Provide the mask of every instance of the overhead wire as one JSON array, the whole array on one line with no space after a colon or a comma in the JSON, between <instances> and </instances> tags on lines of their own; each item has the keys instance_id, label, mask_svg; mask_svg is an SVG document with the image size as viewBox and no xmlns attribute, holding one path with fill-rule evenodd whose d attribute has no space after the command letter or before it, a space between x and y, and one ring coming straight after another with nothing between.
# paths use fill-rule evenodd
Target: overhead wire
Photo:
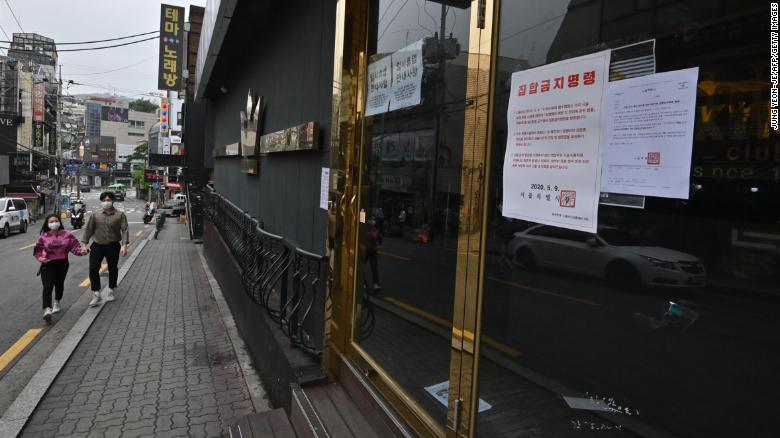
<instances>
[{"instance_id":1,"label":"overhead wire","mask_svg":"<svg viewBox=\"0 0 780 438\"><path fill-rule=\"evenodd\" d=\"M115 91L117 90L125 92L133 96L139 96L154 97L159 98L160 96L152 91L146 91L142 90L111 86L110 85L96 84L81 82L75 82L71 85L76 86L83 86L97 88L106 90L111 91Z\"/></svg>"},{"instance_id":2,"label":"overhead wire","mask_svg":"<svg viewBox=\"0 0 780 438\"><path fill-rule=\"evenodd\" d=\"M99 72L85 73L68 73L67 76L92 76L99 75L116 72L147 62L158 57L155 55L142 60L125 66L114 69Z\"/></svg>"},{"instance_id":3,"label":"overhead wire","mask_svg":"<svg viewBox=\"0 0 780 438\"><path fill-rule=\"evenodd\" d=\"M78 45L98 43L115 41L143 36L150 35L150 34L159 33L159 30L152 31L131 35L113 38L96 40L87 41L69 42L58 42L52 43L55 45ZM0 41L0 43L7 43L12 42L6 33L6 38L9 38L9 41ZM50 44L45 42L44 42L44 44Z\"/></svg>"},{"instance_id":4,"label":"overhead wire","mask_svg":"<svg viewBox=\"0 0 780 438\"><path fill-rule=\"evenodd\" d=\"M24 32L24 31L20 22L18 18L14 12L8 0L5 0L5 2L7 6L18 26L21 31Z\"/></svg>"},{"instance_id":5,"label":"overhead wire","mask_svg":"<svg viewBox=\"0 0 780 438\"><path fill-rule=\"evenodd\" d=\"M154 36L154 37L133 41L125 43L106 46L92 47L72 49L63 49L57 50L58 53L63 52L71 52L86 51L99 50L118 47L126 46L153 40L159 39L159 36ZM30 51L35 52L35 49L12 49L15 51ZM8 49L8 47L0 47L1 48Z\"/></svg>"},{"instance_id":6,"label":"overhead wire","mask_svg":"<svg viewBox=\"0 0 780 438\"><path fill-rule=\"evenodd\" d=\"M4 28L0 24L0 29L7 39L11 39L6 32ZM6 55L7 53L7 48L6 50ZM1 47L0 49L2 49Z\"/></svg>"}]
</instances>

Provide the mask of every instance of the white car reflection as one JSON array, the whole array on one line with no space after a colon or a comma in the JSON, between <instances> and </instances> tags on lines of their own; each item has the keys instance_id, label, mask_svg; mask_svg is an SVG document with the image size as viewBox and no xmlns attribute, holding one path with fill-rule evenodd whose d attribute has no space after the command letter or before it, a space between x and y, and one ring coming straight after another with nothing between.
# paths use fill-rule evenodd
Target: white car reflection
<instances>
[{"instance_id":1,"label":"white car reflection","mask_svg":"<svg viewBox=\"0 0 780 438\"><path fill-rule=\"evenodd\" d=\"M670 287L700 287L706 285L706 273L703 263L695 256L671 249L650 245L631 235L614 228L600 226L597 235L568 229L544 225L536 225L515 234L513 239L506 246L507 255L519 266L529 270L538 266L599 277L607 280L610 285L621 288L640 285Z\"/></svg>"}]
</instances>

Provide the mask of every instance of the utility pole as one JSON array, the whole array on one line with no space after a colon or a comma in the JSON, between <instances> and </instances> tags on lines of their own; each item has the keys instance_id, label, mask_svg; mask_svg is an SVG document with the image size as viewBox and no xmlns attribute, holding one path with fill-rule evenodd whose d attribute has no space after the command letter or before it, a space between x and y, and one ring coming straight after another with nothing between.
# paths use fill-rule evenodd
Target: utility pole
<instances>
[{"instance_id":1,"label":"utility pole","mask_svg":"<svg viewBox=\"0 0 780 438\"><path fill-rule=\"evenodd\" d=\"M61 73L62 67L60 64L59 73L59 79L57 89L57 100L55 128L56 144L55 174L56 178L55 183L56 190L55 207L55 212L58 216L60 213L61 184L62 178L62 155L61 144L62 136L61 127L62 99L62 95L61 91L63 83Z\"/></svg>"},{"instance_id":2,"label":"utility pole","mask_svg":"<svg viewBox=\"0 0 780 438\"><path fill-rule=\"evenodd\" d=\"M434 105L435 117L434 140L434 147L432 159L432 175L429 204L429 216L426 221L430 224L435 223L436 207L435 209L436 195L441 129L441 114L443 111L444 96L446 76L445 41L447 7L442 3L441 8L440 29L437 41L438 68L436 73L439 77L435 84L435 100ZM434 231L431 226L430 239L432 242L434 235Z\"/></svg>"}]
</instances>

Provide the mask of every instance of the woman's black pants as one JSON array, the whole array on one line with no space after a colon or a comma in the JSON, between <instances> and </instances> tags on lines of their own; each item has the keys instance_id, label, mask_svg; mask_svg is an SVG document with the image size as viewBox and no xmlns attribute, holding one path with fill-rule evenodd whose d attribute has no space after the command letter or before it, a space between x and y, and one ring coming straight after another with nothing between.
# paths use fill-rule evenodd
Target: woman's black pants
<instances>
[{"instance_id":1,"label":"woman's black pants","mask_svg":"<svg viewBox=\"0 0 780 438\"><path fill-rule=\"evenodd\" d=\"M41 266L41 278L43 286L43 308L52 307L52 292L54 289L55 295L55 299L59 301L63 298L64 284L69 266L69 261L64 260L53 260Z\"/></svg>"}]
</instances>

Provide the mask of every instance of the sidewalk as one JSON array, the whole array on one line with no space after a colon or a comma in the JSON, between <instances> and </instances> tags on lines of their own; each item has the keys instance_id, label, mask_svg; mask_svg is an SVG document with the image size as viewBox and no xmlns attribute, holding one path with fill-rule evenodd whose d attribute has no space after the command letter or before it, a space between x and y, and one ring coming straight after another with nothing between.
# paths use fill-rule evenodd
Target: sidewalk
<instances>
[{"instance_id":1,"label":"sidewalk","mask_svg":"<svg viewBox=\"0 0 780 438\"><path fill-rule=\"evenodd\" d=\"M196 246L188 238L185 225L168 220L158 240L150 240L118 288L116 301L106 304L36 409L20 436L29 437L69 436L112 437L222 436L235 419L254 411L249 391L227 331L214 298Z\"/></svg>"}]
</instances>

